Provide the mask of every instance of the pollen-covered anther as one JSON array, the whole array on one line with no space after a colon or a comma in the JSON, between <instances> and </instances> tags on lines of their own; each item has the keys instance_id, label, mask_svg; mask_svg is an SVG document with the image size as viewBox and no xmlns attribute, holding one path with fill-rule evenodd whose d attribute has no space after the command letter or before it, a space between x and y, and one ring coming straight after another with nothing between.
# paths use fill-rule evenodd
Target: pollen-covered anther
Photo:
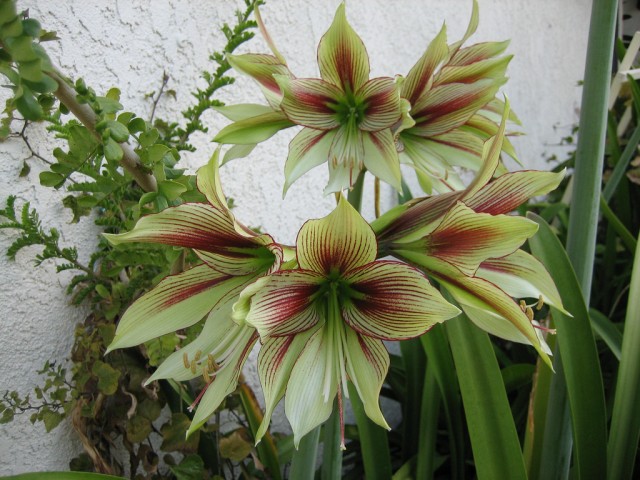
<instances>
[{"instance_id":1,"label":"pollen-covered anther","mask_svg":"<svg viewBox=\"0 0 640 480\"><path fill-rule=\"evenodd\" d=\"M219 366L212 355L208 353L207 358L207 370L210 372L216 372L219 368Z\"/></svg>"},{"instance_id":2,"label":"pollen-covered anther","mask_svg":"<svg viewBox=\"0 0 640 480\"><path fill-rule=\"evenodd\" d=\"M527 306L525 310L525 313L530 322L534 320L534 313L532 309L532 308Z\"/></svg>"},{"instance_id":3,"label":"pollen-covered anther","mask_svg":"<svg viewBox=\"0 0 640 480\"><path fill-rule=\"evenodd\" d=\"M197 363L200 359L202 355L202 351L201 350L197 350L197 351L194 358Z\"/></svg>"},{"instance_id":4,"label":"pollen-covered anther","mask_svg":"<svg viewBox=\"0 0 640 480\"><path fill-rule=\"evenodd\" d=\"M539 311L543 308L544 304L544 300L541 294L538 299L538 301L535 308L536 308L537 311Z\"/></svg>"},{"instance_id":5,"label":"pollen-covered anther","mask_svg":"<svg viewBox=\"0 0 640 480\"><path fill-rule=\"evenodd\" d=\"M519 305L522 311L526 313L527 305L525 301L524 300L520 300Z\"/></svg>"},{"instance_id":6,"label":"pollen-covered anther","mask_svg":"<svg viewBox=\"0 0 640 480\"><path fill-rule=\"evenodd\" d=\"M187 352L184 352L183 355L183 363L186 369L189 369L190 367L190 363Z\"/></svg>"},{"instance_id":7,"label":"pollen-covered anther","mask_svg":"<svg viewBox=\"0 0 640 480\"><path fill-rule=\"evenodd\" d=\"M190 364L190 369L192 374L195 374L197 369L197 363L195 359L193 359Z\"/></svg>"},{"instance_id":8,"label":"pollen-covered anther","mask_svg":"<svg viewBox=\"0 0 640 480\"><path fill-rule=\"evenodd\" d=\"M212 380L210 375L209 374L208 364L205 364L202 369L202 375L205 382L207 384L211 383Z\"/></svg>"}]
</instances>

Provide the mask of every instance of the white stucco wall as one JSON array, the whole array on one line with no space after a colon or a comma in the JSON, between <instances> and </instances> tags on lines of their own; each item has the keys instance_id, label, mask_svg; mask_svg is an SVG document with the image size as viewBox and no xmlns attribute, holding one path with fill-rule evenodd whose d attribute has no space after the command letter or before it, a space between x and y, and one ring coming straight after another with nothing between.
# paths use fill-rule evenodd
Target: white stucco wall
<instances>
[{"instance_id":1,"label":"white stucco wall","mask_svg":"<svg viewBox=\"0 0 640 480\"><path fill-rule=\"evenodd\" d=\"M173 119L192 102L189 93L198 83L199 71L209 67L208 54L225 42L217 27L223 22L234 23L234 9L242 7L242 2L230 0L134 0L107 2L100 0L70 0L63 2L24 0L19 5L50 30L56 30L62 40L45 45L55 63L71 77L83 76L98 92L117 85L122 90L125 109L148 115L150 104L143 96L159 87L163 69L171 76L170 87L178 92L177 100L164 99L157 114L162 118ZM521 158L528 167L546 168L542 157L577 122L580 92L577 82L582 78L590 7L589 0L554 0L526 1L480 0L480 26L472 41L512 39L509 52L515 55L508 72L511 79L505 89L528 134L515 142ZM15 389L26 395L40 380L36 372L48 358L63 362L71 349L74 325L82 319L84 311L68 306L64 291L68 277L56 275L52 264L35 270L31 264L37 248L22 252L13 263L3 253L16 236L10 231L0 231L0 390ZM261 227L282 242L293 242L297 231L306 218L323 216L332 208L333 200L320 197L327 175L322 167L294 184L285 200L281 200L282 172L288 142L294 132L289 130L257 148L249 159L238 160L223 169L225 192L236 200L238 217L245 223ZM471 0L431 1L417 0L349 0L346 14L368 47L374 76L407 72L445 21L451 40L457 40L466 28L471 8ZM60 229L63 244L78 245L82 259L87 260L97 236L89 220L70 226L71 216L60 204L61 193L39 187L38 174L45 166L31 159L31 173L25 178L17 178L27 152L18 140L0 144L0 202L11 193L39 208L46 226ZM317 42L330 23L338 1L269 0L262 13L272 36L298 76L317 76L315 57ZM0 428L0 474L67 468L68 460L82 450L66 423L48 435L41 426L31 426L26 415ZM211 133L192 138L201 149L195 154L184 153L184 164L195 169L207 160L213 148L209 139L226 122L219 116L209 113L205 118ZM260 101L259 91L247 78L222 93L224 99L235 102ZM42 155L51 155L44 133L35 128L30 139ZM242 50L267 51L263 41L257 37ZM249 375L255 375L255 365L248 365Z\"/></svg>"}]
</instances>

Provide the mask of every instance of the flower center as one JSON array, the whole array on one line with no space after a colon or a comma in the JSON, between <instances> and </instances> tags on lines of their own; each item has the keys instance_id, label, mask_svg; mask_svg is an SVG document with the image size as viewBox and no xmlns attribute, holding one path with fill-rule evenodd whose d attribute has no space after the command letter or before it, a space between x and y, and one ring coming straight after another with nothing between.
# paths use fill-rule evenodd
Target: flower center
<instances>
[{"instance_id":1,"label":"flower center","mask_svg":"<svg viewBox=\"0 0 640 480\"><path fill-rule=\"evenodd\" d=\"M351 92L346 92L344 96L338 102L334 107L339 121L341 125L351 125L358 126L363 121L365 116L366 104L359 98Z\"/></svg>"}]
</instances>

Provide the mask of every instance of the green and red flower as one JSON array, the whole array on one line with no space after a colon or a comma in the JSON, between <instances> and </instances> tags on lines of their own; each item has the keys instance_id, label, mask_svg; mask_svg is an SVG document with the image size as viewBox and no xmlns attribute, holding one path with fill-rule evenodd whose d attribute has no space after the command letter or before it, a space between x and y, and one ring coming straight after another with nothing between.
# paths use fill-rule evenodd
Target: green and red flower
<instances>
[{"instance_id":1,"label":"green and red flower","mask_svg":"<svg viewBox=\"0 0 640 480\"><path fill-rule=\"evenodd\" d=\"M259 279L242 293L239 301L234 307L234 318L257 329L262 342L258 368L266 401L266 413L258 435L258 440L267 429L275 404L285 395L285 412L292 426L296 446L305 434L326 420L333 410L336 396L341 409L342 397L348 397L347 381L353 382L369 417L383 427L389 428L379 408L378 397L389 366L389 357L382 340L399 340L420 336L435 324L456 316L460 310L447 302L420 271L403 263L375 259L378 253L374 231L349 203L342 198L335 210L325 218L308 221L300 230L297 240L297 269L277 272Z\"/></svg>"}]
</instances>

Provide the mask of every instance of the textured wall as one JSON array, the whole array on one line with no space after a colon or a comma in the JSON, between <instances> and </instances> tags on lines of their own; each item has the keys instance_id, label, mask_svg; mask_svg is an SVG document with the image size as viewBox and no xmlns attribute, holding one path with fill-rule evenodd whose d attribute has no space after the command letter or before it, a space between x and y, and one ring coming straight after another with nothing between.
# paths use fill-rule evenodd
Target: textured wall
<instances>
[{"instance_id":1,"label":"textured wall","mask_svg":"<svg viewBox=\"0 0 640 480\"><path fill-rule=\"evenodd\" d=\"M208 52L223 46L223 37L216 27L223 22L233 22L233 10L242 6L240 1L121 0L106 2L97 0L39 1L32 0L19 3L48 29L57 31L62 40L47 45L55 64L72 77L82 76L99 92L114 86L121 87L125 109L148 115L151 105L144 95L157 89L165 69L178 96L162 102L157 115L170 120L190 104L189 92L198 84L198 73L208 66ZM527 167L546 168L542 159L577 120L580 92L577 82L582 78L590 5L588 0L555 0L523 1L480 0L480 27L472 41L513 39L508 52L515 54L509 70L510 81L505 90L524 125L527 136L517 139L516 146ZM84 311L68 306L64 291L68 277L56 275L53 264L36 269L30 265L37 249L28 249L13 262L0 255L0 390L15 389L27 394L40 379L36 372L48 358L63 362L71 347L74 324L82 319ZM293 242L300 226L308 217L319 217L331 210L332 200L320 198L327 176L323 167L295 183L285 200L281 200L282 174L287 142L295 132L289 130L257 148L249 159L239 160L224 168L222 175L227 195L236 198L238 217L247 224L261 227L282 242ZM412 0L350 0L346 14L369 49L373 76L406 73L439 29L442 22L447 21L450 40L457 40L466 28L471 8L471 0L436 1ZM267 27L297 76L317 76L315 53L317 42L330 23L338 1L268 0L263 12ZM12 193L38 207L47 226L57 227L62 233L62 243L78 245L81 259L87 260L97 235L89 220L70 226L71 215L59 205L60 195L38 186L38 174L45 166L33 158L29 177L17 178L23 161L30 154L17 140L0 144L0 202ZM0 426L0 475L31 470L64 469L81 448L66 423L50 434L21 417L8 426ZM223 94L225 101L258 101L260 92L249 80L243 79ZM184 163L194 169L206 162L212 150L211 135L200 135L193 140L201 149L197 154L184 154ZM46 157L51 150L44 133L36 128L29 140ZM205 118L213 135L225 122L213 113ZM0 249L3 253L14 238L12 231L0 231ZM261 39L255 39L244 50L267 51ZM394 195L385 190L388 201ZM256 372L249 364L249 375Z\"/></svg>"}]
</instances>

